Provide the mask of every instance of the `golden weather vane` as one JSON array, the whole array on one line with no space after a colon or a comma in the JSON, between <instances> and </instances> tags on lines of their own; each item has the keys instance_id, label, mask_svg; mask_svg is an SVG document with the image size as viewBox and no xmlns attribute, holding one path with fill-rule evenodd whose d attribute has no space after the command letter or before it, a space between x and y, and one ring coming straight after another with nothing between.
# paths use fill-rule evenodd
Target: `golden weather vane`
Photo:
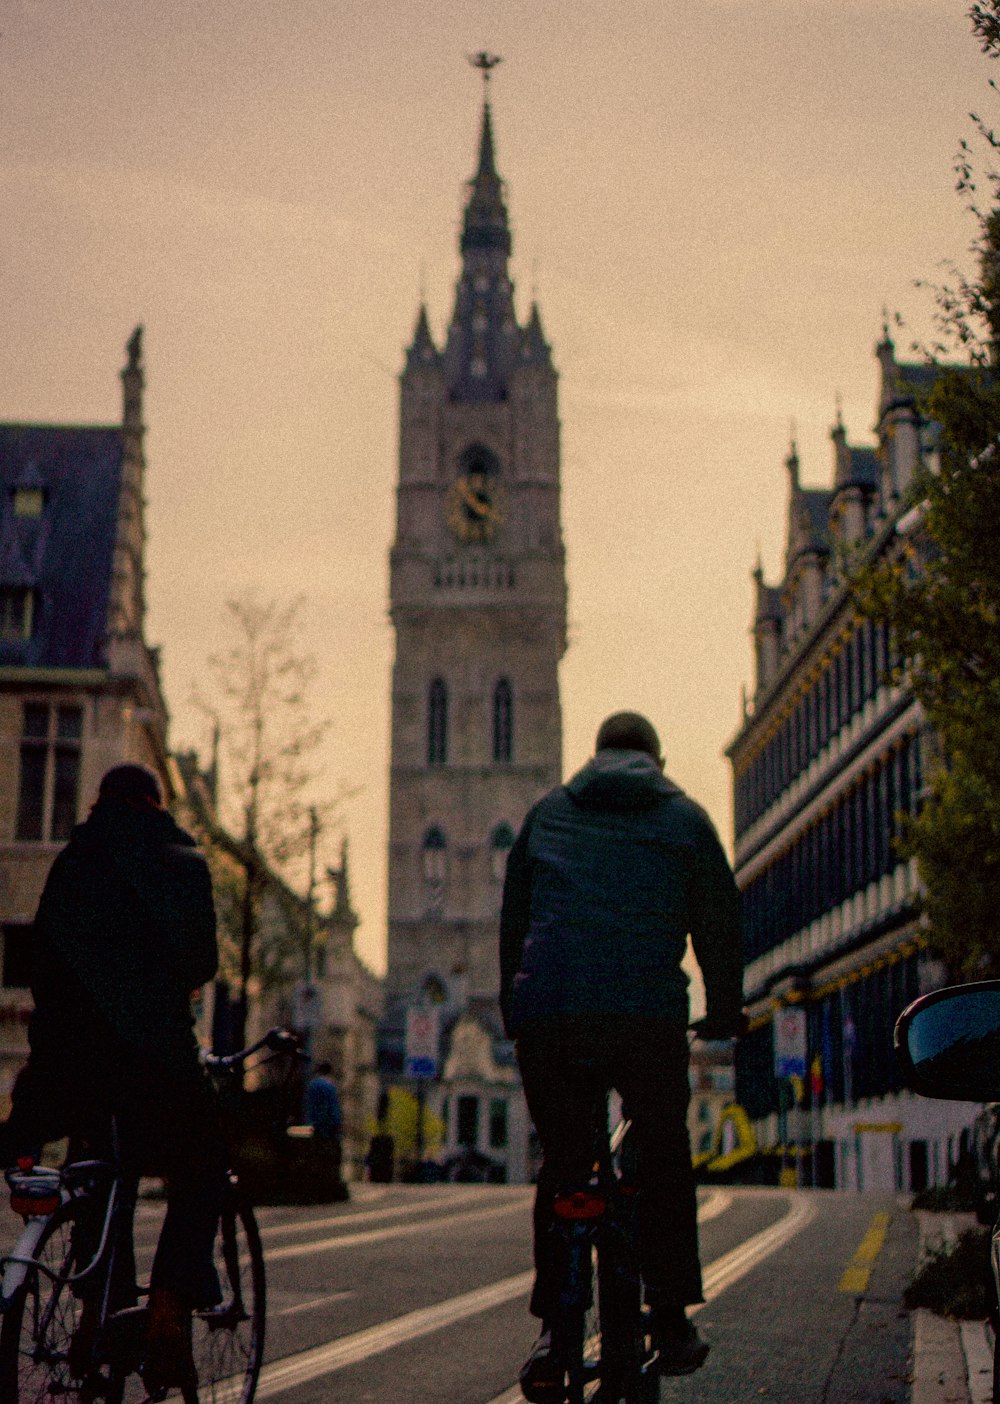
<instances>
[{"instance_id":1,"label":"golden weather vane","mask_svg":"<svg viewBox=\"0 0 1000 1404\"><path fill-rule=\"evenodd\" d=\"M468 56L469 64L482 72L484 84L484 88L488 88L492 69L502 62L502 56L496 55L483 50L476 54Z\"/></svg>"}]
</instances>

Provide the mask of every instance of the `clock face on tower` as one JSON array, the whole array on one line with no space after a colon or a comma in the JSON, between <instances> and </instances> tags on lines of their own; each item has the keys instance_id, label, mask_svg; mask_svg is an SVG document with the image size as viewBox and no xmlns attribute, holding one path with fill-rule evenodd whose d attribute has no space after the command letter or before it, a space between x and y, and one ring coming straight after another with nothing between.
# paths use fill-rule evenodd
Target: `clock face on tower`
<instances>
[{"instance_id":1,"label":"clock face on tower","mask_svg":"<svg viewBox=\"0 0 1000 1404\"><path fill-rule=\"evenodd\" d=\"M503 524L506 516L505 494L490 465L480 460L472 460L449 488L446 500L446 516L449 527L459 540L471 543L492 541Z\"/></svg>"}]
</instances>

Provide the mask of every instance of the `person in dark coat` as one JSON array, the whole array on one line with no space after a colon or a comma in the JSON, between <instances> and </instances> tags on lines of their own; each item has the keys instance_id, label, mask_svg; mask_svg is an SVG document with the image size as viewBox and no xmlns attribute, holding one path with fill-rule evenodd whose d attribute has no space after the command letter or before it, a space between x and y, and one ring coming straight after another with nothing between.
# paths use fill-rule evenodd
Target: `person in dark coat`
<instances>
[{"instance_id":1,"label":"person in dark coat","mask_svg":"<svg viewBox=\"0 0 1000 1404\"><path fill-rule=\"evenodd\" d=\"M702 1301L695 1194L686 1117L689 1099L688 982L682 963L689 934L704 979L707 1005L703 1036L733 1036L742 1025L742 944L738 888L716 833L705 812L665 776L657 732L643 716L625 711L609 717L598 731L595 756L566 784L555 788L530 810L508 857L500 926L501 1008L507 1033L515 1039L525 1095L544 1152L533 1215L536 1277L530 1310L542 1320L542 1332L521 1374L526 1400L549 1400L561 1386L562 1369L552 1352L551 1323L561 1282L551 1254L554 1191L561 1185L586 1182L593 1162L592 1108L614 1086L633 1121L637 1146L641 1266L663 1373L686 1374L702 1365L709 1349L686 1316L685 1306Z\"/></svg>"},{"instance_id":2,"label":"person in dark coat","mask_svg":"<svg viewBox=\"0 0 1000 1404\"><path fill-rule=\"evenodd\" d=\"M306 1089L306 1114L313 1131L313 1142L327 1189L336 1199L347 1198L347 1190L341 1178L342 1150L341 1134L343 1118L339 1095L332 1077L332 1066L327 1060L316 1064Z\"/></svg>"},{"instance_id":3,"label":"person in dark coat","mask_svg":"<svg viewBox=\"0 0 1000 1404\"><path fill-rule=\"evenodd\" d=\"M180 1383L193 1372L190 1349L191 1310L216 1304L220 1297L212 1250L224 1189L227 1162L212 1091L201 1067L193 1028L192 993L214 976L217 966L216 925L210 876L204 856L164 808L157 776L142 766L120 764L103 776L96 805L52 864L35 919L32 950L34 1007L29 1026L30 1057L13 1088L11 1117L1 1131L0 1146L8 1162L66 1134L98 1147L105 1143L112 1114L116 1115L123 1158L136 1172L167 1176L167 1210L152 1269L148 1317L150 1381L161 1387ZM94 1306L85 1303L80 1331L93 1330Z\"/></svg>"}]
</instances>

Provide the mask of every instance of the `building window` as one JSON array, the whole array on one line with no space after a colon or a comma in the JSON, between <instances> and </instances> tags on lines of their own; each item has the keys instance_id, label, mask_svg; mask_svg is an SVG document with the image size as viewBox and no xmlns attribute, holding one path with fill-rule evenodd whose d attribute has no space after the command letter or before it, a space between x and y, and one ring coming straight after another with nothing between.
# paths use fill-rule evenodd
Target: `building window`
<instances>
[{"instance_id":1,"label":"building window","mask_svg":"<svg viewBox=\"0 0 1000 1404\"><path fill-rule=\"evenodd\" d=\"M498 681L495 688L493 698L493 762L498 763L510 763L512 759L513 739L513 698L511 685L505 678Z\"/></svg>"},{"instance_id":2,"label":"building window","mask_svg":"<svg viewBox=\"0 0 1000 1404\"><path fill-rule=\"evenodd\" d=\"M5 923L3 927L2 982L3 988L24 989L31 987L31 945L32 929L30 924L14 923Z\"/></svg>"},{"instance_id":3,"label":"building window","mask_svg":"<svg viewBox=\"0 0 1000 1404\"><path fill-rule=\"evenodd\" d=\"M501 883L506 875L507 858L515 840L515 835L511 826L504 821L494 827L490 837L490 853L491 873L494 880Z\"/></svg>"},{"instance_id":4,"label":"building window","mask_svg":"<svg viewBox=\"0 0 1000 1404\"><path fill-rule=\"evenodd\" d=\"M489 1144L492 1149L501 1149L506 1148L508 1141L508 1107L505 1099L499 1098L491 1100L489 1111Z\"/></svg>"},{"instance_id":5,"label":"building window","mask_svg":"<svg viewBox=\"0 0 1000 1404\"><path fill-rule=\"evenodd\" d=\"M33 631L35 610L35 596L32 588L3 586L0 589L0 639L8 641L30 639Z\"/></svg>"},{"instance_id":6,"label":"building window","mask_svg":"<svg viewBox=\"0 0 1000 1404\"><path fill-rule=\"evenodd\" d=\"M475 1149L478 1144L479 1116L479 1098L474 1095L462 1095L457 1098L456 1117L456 1143L465 1148Z\"/></svg>"},{"instance_id":7,"label":"building window","mask_svg":"<svg viewBox=\"0 0 1000 1404\"><path fill-rule=\"evenodd\" d=\"M15 837L22 841L66 841L77 819L83 714L80 706L29 702L24 704L23 731L20 754L20 772Z\"/></svg>"},{"instance_id":8,"label":"building window","mask_svg":"<svg viewBox=\"0 0 1000 1404\"><path fill-rule=\"evenodd\" d=\"M447 760L448 726L448 703L446 683L439 677L433 680L430 686L428 696L428 730L427 759L429 765L444 765Z\"/></svg>"},{"instance_id":9,"label":"building window","mask_svg":"<svg viewBox=\"0 0 1000 1404\"><path fill-rule=\"evenodd\" d=\"M43 488L22 486L13 488L13 508L15 516L21 518L36 519L41 517L45 503L45 493Z\"/></svg>"}]
</instances>

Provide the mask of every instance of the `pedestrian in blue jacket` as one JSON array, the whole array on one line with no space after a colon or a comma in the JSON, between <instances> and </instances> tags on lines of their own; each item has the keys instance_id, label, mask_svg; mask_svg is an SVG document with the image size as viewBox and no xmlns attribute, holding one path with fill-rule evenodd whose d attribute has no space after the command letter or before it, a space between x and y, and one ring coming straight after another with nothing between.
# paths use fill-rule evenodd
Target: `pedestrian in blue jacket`
<instances>
[{"instance_id":1,"label":"pedestrian in blue jacket","mask_svg":"<svg viewBox=\"0 0 1000 1404\"><path fill-rule=\"evenodd\" d=\"M705 812L664 775L658 733L644 716L625 711L609 717L598 730L595 756L565 785L557 787L532 808L509 855L500 920L501 1006L507 1032L515 1039L525 1095L544 1152L533 1215L536 1277L530 1310L542 1320L542 1332L521 1374L522 1391L528 1401L551 1399L563 1376L553 1355L550 1326L560 1285L549 1249L553 1194L559 1185L588 1178L592 1157L591 1112L596 1096L616 1087L633 1121L638 1151L641 1266L663 1373L686 1374L702 1365L709 1349L686 1316L685 1306L702 1300L695 1193L686 1120L688 1101L688 978L681 965L689 935L705 981L707 1012L701 1033L708 1038L736 1034L742 1023L742 948L739 893L715 829Z\"/></svg>"}]
</instances>

